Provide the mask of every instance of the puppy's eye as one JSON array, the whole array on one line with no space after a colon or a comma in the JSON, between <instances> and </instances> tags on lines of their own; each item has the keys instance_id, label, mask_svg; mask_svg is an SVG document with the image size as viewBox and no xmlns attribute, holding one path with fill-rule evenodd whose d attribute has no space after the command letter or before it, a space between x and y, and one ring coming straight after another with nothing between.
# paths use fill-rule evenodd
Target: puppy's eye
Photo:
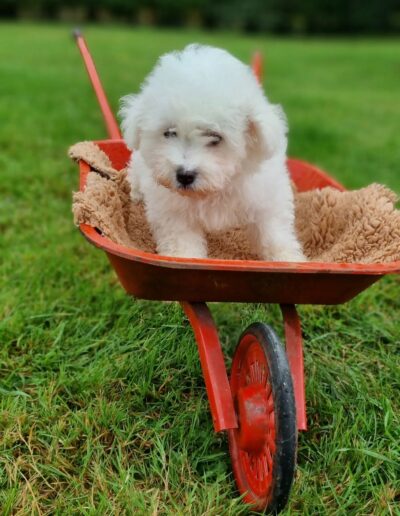
<instances>
[{"instance_id":1,"label":"puppy's eye","mask_svg":"<svg viewBox=\"0 0 400 516\"><path fill-rule=\"evenodd\" d=\"M167 129L163 134L165 138L170 138L177 137L177 133L176 131L172 129Z\"/></svg>"},{"instance_id":2,"label":"puppy's eye","mask_svg":"<svg viewBox=\"0 0 400 516\"><path fill-rule=\"evenodd\" d=\"M208 147L214 147L218 145L222 140L222 138L220 137L217 139L213 139L209 142L207 144Z\"/></svg>"},{"instance_id":3,"label":"puppy's eye","mask_svg":"<svg viewBox=\"0 0 400 516\"><path fill-rule=\"evenodd\" d=\"M206 136L208 137L208 141L206 145L208 147L214 147L220 144L222 140L222 136L217 133L208 133Z\"/></svg>"}]
</instances>

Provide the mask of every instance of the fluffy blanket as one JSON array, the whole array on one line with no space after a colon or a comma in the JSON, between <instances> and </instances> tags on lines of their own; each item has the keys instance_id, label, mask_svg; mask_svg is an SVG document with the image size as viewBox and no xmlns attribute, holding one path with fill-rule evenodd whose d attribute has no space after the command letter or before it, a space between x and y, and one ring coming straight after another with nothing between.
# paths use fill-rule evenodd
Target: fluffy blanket
<instances>
[{"instance_id":1,"label":"fluffy blanket","mask_svg":"<svg viewBox=\"0 0 400 516\"><path fill-rule=\"evenodd\" d=\"M295 194L296 222L296 230L306 255L310 261L360 263L382 263L400 260L400 211L395 209L396 195L390 189L378 184L372 184L359 190L342 192L330 187ZM82 192L76 192L73 196L73 210L75 224L85 223L98 228L106 236L118 244L151 252L156 252L150 229L147 222L143 203L133 204L130 198L130 186L126 177L126 171L115 171L106 154L91 142L81 142L70 148L69 155L74 160L82 159L90 165L92 170L88 175L86 189ZM224 259L257 259L242 229L236 228L230 231L208 234L209 257Z\"/></svg>"}]
</instances>

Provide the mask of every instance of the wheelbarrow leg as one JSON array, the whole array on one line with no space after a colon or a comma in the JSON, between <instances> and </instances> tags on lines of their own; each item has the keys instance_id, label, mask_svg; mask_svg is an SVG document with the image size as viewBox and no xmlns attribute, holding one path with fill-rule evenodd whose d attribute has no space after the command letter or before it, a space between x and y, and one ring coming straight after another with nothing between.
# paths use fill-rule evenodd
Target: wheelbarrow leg
<instances>
[{"instance_id":1,"label":"wheelbarrow leg","mask_svg":"<svg viewBox=\"0 0 400 516\"><path fill-rule=\"evenodd\" d=\"M182 302L181 305L193 329L198 347L199 354L210 406L215 432L239 427L238 426L237 420L223 356L216 327L209 309L205 303L200 303Z\"/></svg>"},{"instance_id":2,"label":"wheelbarrow leg","mask_svg":"<svg viewBox=\"0 0 400 516\"><path fill-rule=\"evenodd\" d=\"M280 305L284 321L284 326L286 345L286 352L292 376L296 404L297 422L298 430L304 431L307 430L305 394L304 369L302 338L300 320L295 305Z\"/></svg>"}]
</instances>

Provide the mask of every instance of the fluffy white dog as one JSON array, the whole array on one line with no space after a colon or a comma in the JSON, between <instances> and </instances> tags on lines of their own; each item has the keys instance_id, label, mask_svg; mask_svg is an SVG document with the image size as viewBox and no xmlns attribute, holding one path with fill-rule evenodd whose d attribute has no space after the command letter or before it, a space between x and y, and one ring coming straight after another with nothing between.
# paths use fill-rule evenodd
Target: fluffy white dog
<instances>
[{"instance_id":1,"label":"fluffy white dog","mask_svg":"<svg viewBox=\"0 0 400 516\"><path fill-rule=\"evenodd\" d=\"M206 232L222 230L240 226L247 228L255 250L263 260L292 261L304 261L304 256L294 230L294 208L292 191L286 166L287 128L284 115L280 107L269 103L250 68L223 50L206 46L190 45L180 52L172 52L161 57L155 68L145 81L139 94L123 97L120 111L124 138L129 148L134 150L128 173L134 201L144 200L147 217L160 254L171 256L207 258Z\"/></svg>"}]
</instances>

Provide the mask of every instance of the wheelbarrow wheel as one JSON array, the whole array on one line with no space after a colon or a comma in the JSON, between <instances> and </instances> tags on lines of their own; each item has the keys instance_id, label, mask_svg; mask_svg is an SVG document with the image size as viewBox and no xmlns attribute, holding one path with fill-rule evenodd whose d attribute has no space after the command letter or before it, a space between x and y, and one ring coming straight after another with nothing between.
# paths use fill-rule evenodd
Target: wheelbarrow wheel
<instances>
[{"instance_id":1,"label":"wheelbarrow wheel","mask_svg":"<svg viewBox=\"0 0 400 516\"><path fill-rule=\"evenodd\" d=\"M239 492L244 495L244 501L252 505L254 510L279 513L287 503L294 476L297 446L297 432L295 402L291 375L285 352L276 335L270 327L261 323L254 323L247 328L240 337L232 362L230 383L240 428L228 431L229 447L234 475Z\"/></svg>"}]
</instances>

